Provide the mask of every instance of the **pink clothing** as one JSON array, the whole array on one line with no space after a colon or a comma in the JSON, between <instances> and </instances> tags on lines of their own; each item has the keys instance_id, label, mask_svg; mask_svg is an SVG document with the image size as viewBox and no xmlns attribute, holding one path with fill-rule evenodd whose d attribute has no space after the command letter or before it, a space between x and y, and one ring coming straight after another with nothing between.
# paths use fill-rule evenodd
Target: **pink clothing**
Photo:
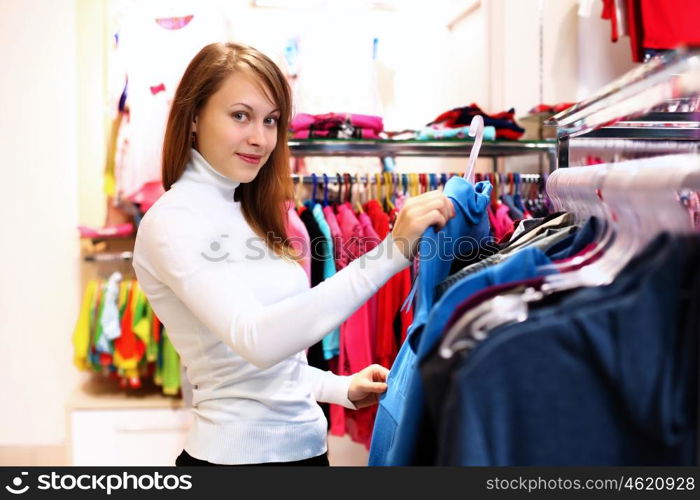
<instances>
[{"instance_id":1,"label":"pink clothing","mask_svg":"<svg viewBox=\"0 0 700 500\"><path fill-rule=\"evenodd\" d=\"M337 375L351 375L372 364L371 326L377 323L371 323L371 307L368 301L357 309L340 327L340 349ZM376 406L346 413L343 407L336 405L331 405L331 434L344 436L347 432L354 441L364 444L368 449L370 443ZM354 260L362 255L368 250L362 225L354 213L350 204L346 202L338 206L337 220L342 233L350 260ZM370 237L368 246L375 242Z\"/></svg>"},{"instance_id":2,"label":"pink clothing","mask_svg":"<svg viewBox=\"0 0 700 500\"><path fill-rule=\"evenodd\" d=\"M306 274L311 284L311 269L310 246L310 237L305 225L297 213L293 202L288 202L286 226L287 235L290 241L290 245L296 252L302 256L300 263Z\"/></svg>"},{"instance_id":3,"label":"pink clothing","mask_svg":"<svg viewBox=\"0 0 700 500\"><path fill-rule=\"evenodd\" d=\"M301 130L293 133L292 137L296 139L327 138L338 138L338 131L334 129L335 130ZM356 129L355 130L350 138L355 139L382 139L375 130L366 128Z\"/></svg>"},{"instance_id":4,"label":"pink clothing","mask_svg":"<svg viewBox=\"0 0 700 500\"><path fill-rule=\"evenodd\" d=\"M333 246L335 263L337 271L347 266L350 260L345 249L344 238L336 216L331 206L323 206L323 212L330 229Z\"/></svg>"},{"instance_id":5,"label":"pink clothing","mask_svg":"<svg viewBox=\"0 0 700 500\"><path fill-rule=\"evenodd\" d=\"M378 116L357 114L339 113L330 113L315 115L300 113L295 115L290 125L290 129L294 132L311 129L312 127L317 130L321 130L331 128L335 128L346 121L349 117L350 124L357 128L370 129L380 133L383 129L383 122L382 118Z\"/></svg>"},{"instance_id":6,"label":"pink clothing","mask_svg":"<svg viewBox=\"0 0 700 500\"><path fill-rule=\"evenodd\" d=\"M501 240L509 231L513 230L514 222L509 216L509 208L504 204L499 202L495 209L493 204L489 204L487 211L489 220L494 236L497 240Z\"/></svg>"},{"instance_id":7,"label":"pink clothing","mask_svg":"<svg viewBox=\"0 0 700 500\"><path fill-rule=\"evenodd\" d=\"M358 217L363 231L364 241L363 239L364 252L370 251L382 241L373 227L371 219L367 214L363 212ZM378 307L378 295L375 294L373 297L368 300L369 309L370 339L370 346L374 346L376 342ZM376 354L372 348L372 355L373 363L376 359Z\"/></svg>"}]
</instances>

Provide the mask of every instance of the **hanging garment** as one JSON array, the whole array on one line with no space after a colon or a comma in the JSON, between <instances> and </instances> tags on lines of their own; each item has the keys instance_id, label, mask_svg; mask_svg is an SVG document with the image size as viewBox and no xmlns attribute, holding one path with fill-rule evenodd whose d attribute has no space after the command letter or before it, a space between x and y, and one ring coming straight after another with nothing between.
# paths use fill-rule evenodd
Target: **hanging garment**
<instances>
[{"instance_id":1,"label":"hanging garment","mask_svg":"<svg viewBox=\"0 0 700 500\"><path fill-rule=\"evenodd\" d=\"M336 273L333 244L330 227L326 221L321 204L314 204L312 211L315 219L323 235L326 242L326 251L328 252L324 257L323 280L328 279ZM340 337L340 328L338 327L329 332L322 340L324 358L327 360L339 355Z\"/></svg>"},{"instance_id":2,"label":"hanging garment","mask_svg":"<svg viewBox=\"0 0 700 500\"><path fill-rule=\"evenodd\" d=\"M121 273L115 272L108 279L104 299L104 305L100 319L102 330L102 334L97 342L96 347L101 352L112 353L112 342L121 335L120 317L117 303L122 276Z\"/></svg>"},{"instance_id":3,"label":"hanging garment","mask_svg":"<svg viewBox=\"0 0 700 500\"><path fill-rule=\"evenodd\" d=\"M333 208L329 206L324 206L323 211L326 221L330 229L333 242L334 256L335 260L336 270L339 271L348 265L351 259L345 246L345 240Z\"/></svg>"},{"instance_id":4,"label":"hanging garment","mask_svg":"<svg viewBox=\"0 0 700 500\"><path fill-rule=\"evenodd\" d=\"M163 331L162 366L162 385L164 394L169 395L177 395L180 389L181 384L180 377L181 376L179 355L170 341L166 330Z\"/></svg>"},{"instance_id":5,"label":"hanging garment","mask_svg":"<svg viewBox=\"0 0 700 500\"><path fill-rule=\"evenodd\" d=\"M531 309L525 322L496 327L487 337L461 356L449 377L440 379L449 383L447 395L436 414L438 445L437 465L598 465L694 465L697 445L698 301L700 246L697 237L671 237L662 234L623 270L611 285L582 289L565 296L558 304Z\"/></svg>"},{"instance_id":6,"label":"hanging garment","mask_svg":"<svg viewBox=\"0 0 700 500\"><path fill-rule=\"evenodd\" d=\"M453 177L447 182L443 193L452 200L456 215L438 232L433 226L427 229L420 240L418 252L419 267L416 285L416 307L414 311L414 320L409 330L407 338L401 348L388 377L388 390L381 396L372 438L369 461L369 465L381 465L400 464L405 462L405 457L398 455L394 443L397 427L404 418L406 388L412 374L416 369L416 350L419 344L422 329L425 325L434 302L434 287L448 275L455 253L474 251L480 241L488 239L490 231L486 210L489 203L492 186L487 182L479 182L474 186L462 177Z\"/></svg>"},{"instance_id":7,"label":"hanging garment","mask_svg":"<svg viewBox=\"0 0 700 500\"><path fill-rule=\"evenodd\" d=\"M225 17L216 9L199 6L190 10L186 24L174 25L156 21L161 18L157 5L143 9L131 9L121 22L117 53L114 58L118 67L114 72L121 72L128 80L126 104L128 113L121 123L115 172L119 197L132 202L142 204L144 212L162 195L161 172L161 160L164 132L170 108L178 83L190 61L202 47L213 42L225 42L229 36Z\"/></svg>"},{"instance_id":8,"label":"hanging garment","mask_svg":"<svg viewBox=\"0 0 700 500\"><path fill-rule=\"evenodd\" d=\"M507 233L513 229L513 221L509 216L509 207L503 203L497 202L497 205L490 204L488 208L488 216L495 239L499 240L504 237Z\"/></svg>"},{"instance_id":9,"label":"hanging garment","mask_svg":"<svg viewBox=\"0 0 700 500\"><path fill-rule=\"evenodd\" d=\"M405 269L390 279L377 293L378 306L375 349L375 362L390 369L397 355L399 347L405 338L408 329L413 320L413 311L411 307L401 309L410 292L412 280L411 269ZM384 211L377 200L369 200L365 206L365 210L370 218L377 233L380 237L384 237L390 233L389 215Z\"/></svg>"},{"instance_id":10,"label":"hanging garment","mask_svg":"<svg viewBox=\"0 0 700 500\"><path fill-rule=\"evenodd\" d=\"M310 283L313 281L311 277L311 264L310 241L310 236L307 228L297 212L292 201L288 205L286 225L286 229L291 246L297 254L301 257L300 264L309 278Z\"/></svg>"},{"instance_id":11,"label":"hanging garment","mask_svg":"<svg viewBox=\"0 0 700 500\"><path fill-rule=\"evenodd\" d=\"M434 305L424 328L418 340L416 351L416 367L432 350L438 341L451 312L464 299L484 288L509 281L533 278L538 275L537 267L552 263L540 249L528 247L502 264L487 268L461 281L453 287ZM392 445L392 465L421 465L431 464L435 458L430 450L434 448L434 443L425 442L428 435L420 430L424 424L425 402L423 385L418 368L408 374L409 379L404 388L405 399L403 412Z\"/></svg>"},{"instance_id":12,"label":"hanging garment","mask_svg":"<svg viewBox=\"0 0 700 500\"><path fill-rule=\"evenodd\" d=\"M72 340L74 348L74 365L81 370L87 370L90 366L89 359L90 337L90 330L92 311L94 301L98 286L98 280L90 280L87 285L83 298L78 320L74 329Z\"/></svg>"},{"instance_id":13,"label":"hanging garment","mask_svg":"<svg viewBox=\"0 0 700 500\"><path fill-rule=\"evenodd\" d=\"M340 352L337 370L336 374L350 376L373 363L371 338L370 309L369 303L365 301L340 327ZM335 404L331 408L331 434L343 436L347 431L355 442L363 443L368 447L371 439L372 427L376 408L370 407L346 413L345 408ZM356 259L365 253L364 235L362 226L352 210L352 206L348 202L338 205L337 220L343 236L345 247L351 261Z\"/></svg>"}]
</instances>

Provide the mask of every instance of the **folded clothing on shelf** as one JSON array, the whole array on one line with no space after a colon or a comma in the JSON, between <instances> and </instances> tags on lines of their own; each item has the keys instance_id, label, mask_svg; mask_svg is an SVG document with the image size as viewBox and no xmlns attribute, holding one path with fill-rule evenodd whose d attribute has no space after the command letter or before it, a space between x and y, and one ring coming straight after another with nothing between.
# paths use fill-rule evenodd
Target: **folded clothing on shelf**
<instances>
[{"instance_id":1,"label":"folded clothing on shelf","mask_svg":"<svg viewBox=\"0 0 700 500\"><path fill-rule=\"evenodd\" d=\"M426 127L418 131L417 136L417 140L447 139L454 138L469 139L469 126L454 128L440 128ZM494 140L496 137L496 129L492 126L485 126L483 140Z\"/></svg>"},{"instance_id":2,"label":"folded clothing on shelf","mask_svg":"<svg viewBox=\"0 0 700 500\"><path fill-rule=\"evenodd\" d=\"M459 128L469 126L474 116L479 115L483 117L485 126L493 126L496 131L496 139L516 140L522 137L525 131L515 121L515 112L514 108L494 114L490 115L486 113L473 102L471 105L462 107L454 108L441 114L431 122L427 124L428 127L437 128Z\"/></svg>"},{"instance_id":3,"label":"folded clothing on shelf","mask_svg":"<svg viewBox=\"0 0 700 500\"><path fill-rule=\"evenodd\" d=\"M352 130L337 128L336 129L318 130L313 129L309 130L300 130L292 133L292 138L296 139L329 138L354 139L382 139L375 130L367 128L352 128Z\"/></svg>"},{"instance_id":4,"label":"folded clothing on shelf","mask_svg":"<svg viewBox=\"0 0 700 500\"><path fill-rule=\"evenodd\" d=\"M314 115L303 113L295 115L290 125L290 129L293 138L349 138L380 139L379 133L383 131L383 119L378 116L346 113L334 113L330 113Z\"/></svg>"}]
</instances>

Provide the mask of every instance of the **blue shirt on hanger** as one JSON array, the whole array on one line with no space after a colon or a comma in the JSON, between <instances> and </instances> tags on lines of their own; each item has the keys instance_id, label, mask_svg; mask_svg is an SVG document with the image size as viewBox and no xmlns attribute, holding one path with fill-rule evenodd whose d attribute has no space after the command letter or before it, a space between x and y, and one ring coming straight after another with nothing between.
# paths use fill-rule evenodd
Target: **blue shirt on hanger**
<instances>
[{"instance_id":1,"label":"blue shirt on hanger","mask_svg":"<svg viewBox=\"0 0 700 500\"><path fill-rule=\"evenodd\" d=\"M407 331L407 338L399 351L392 367L387 381L388 389L381 397L376 416L370 451L369 465L388 465L388 458L392 452L392 445L397 425L401 421L405 406L404 395L411 374L416 371L416 351L421 331L427 320L435 298L435 287L449 274L452 262L456 255L467 255L471 252L477 252L480 244L490 237L490 229L486 209L490 201L491 186L490 182L478 182L475 186L462 177L456 176L449 179L442 193L453 201L456 215L438 232L432 225L424 232L419 245L419 263L417 279L415 284L416 298L416 305L413 322Z\"/></svg>"},{"instance_id":2,"label":"blue shirt on hanger","mask_svg":"<svg viewBox=\"0 0 700 500\"><path fill-rule=\"evenodd\" d=\"M538 276L537 268L552 261L537 247L528 247L519 251L509 259L501 263L467 276L448 290L434 306L420 336L417 340L415 360L416 364L407 375L402 391L405 396L397 430L394 436L392 445L383 458L384 462L380 463L377 455L375 465L417 465L429 463L433 456L429 453L421 455L421 449L419 445L421 424L425 414L426 406L423 384L417 364L429 354L439 340L452 312L463 301L476 292L493 285L533 278Z\"/></svg>"}]
</instances>

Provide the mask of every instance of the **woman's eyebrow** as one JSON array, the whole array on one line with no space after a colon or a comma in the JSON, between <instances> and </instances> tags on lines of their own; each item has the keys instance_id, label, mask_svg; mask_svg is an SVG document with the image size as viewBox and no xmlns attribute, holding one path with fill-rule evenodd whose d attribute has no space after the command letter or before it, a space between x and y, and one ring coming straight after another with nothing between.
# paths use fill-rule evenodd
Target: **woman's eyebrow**
<instances>
[{"instance_id":1,"label":"woman's eyebrow","mask_svg":"<svg viewBox=\"0 0 700 500\"><path fill-rule=\"evenodd\" d=\"M247 104L240 102L239 102L231 105L231 107L238 105L241 105L247 108L252 111L253 109L252 107Z\"/></svg>"},{"instance_id":2,"label":"woman's eyebrow","mask_svg":"<svg viewBox=\"0 0 700 500\"><path fill-rule=\"evenodd\" d=\"M231 105L231 107L238 105L239 105L243 106L251 111L255 111L254 110L251 106L247 104L242 102L238 102ZM269 116L269 114L278 113L280 112L280 110L276 108L267 113Z\"/></svg>"}]
</instances>

